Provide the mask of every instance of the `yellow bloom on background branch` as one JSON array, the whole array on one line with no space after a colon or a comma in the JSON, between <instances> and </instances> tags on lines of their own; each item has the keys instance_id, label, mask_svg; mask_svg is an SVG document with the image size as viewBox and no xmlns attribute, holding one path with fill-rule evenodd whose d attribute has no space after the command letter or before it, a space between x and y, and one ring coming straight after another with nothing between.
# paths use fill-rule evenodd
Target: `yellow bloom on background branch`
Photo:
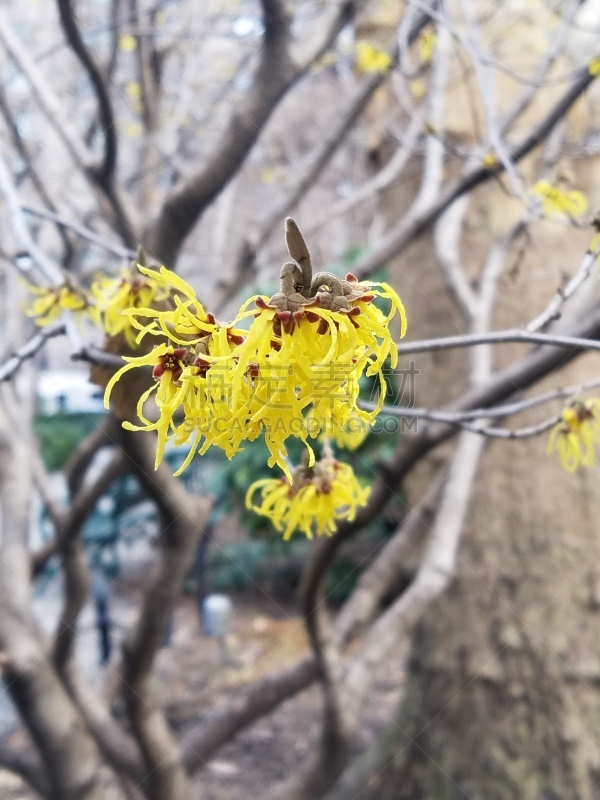
<instances>
[{"instance_id":1,"label":"yellow bloom on background branch","mask_svg":"<svg viewBox=\"0 0 600 800\"><path fill-rule=\"evenodd\" d=\"M141 265L134 261L118 278L103 278L91 285L91 292L95 302L94 320L111 337L123 333L127 343L132 349L136 347L136 340L139 332L132 323L130 313L132 309L146 308L158 303L163 303L169 299L171 292L169 288L142 273L147 272Z\"/></svg>"},{"instance_id":2,"label":"yellow bloom on background branch","mask_svg":"<svg viewBox=\"0 0 600 800\"><path fill-rule=\"evenodd\" d=\"M385 73L390 69L393 63L392 59L386 52L379 49L365 40L361 40L356 43L356 66L359 71L368 74Z\"/></svg>"},{"instance_id":3,"label":"yellow bloom on background branch","mask_svg":"<svg viewBox=\"0 0 600 800\"><path fill-rule=\"evenodd\" d=\"M579 466L592 466L595 458L594 445L600 441L600 398L590 398L584 401L576 401L563 410L560 421L551 429L547 450L548 455L557 450L563 467L570 473L575 472Z\"/></svg>"},{"instance_id":4,"label":"yellow bloom on background branch","mask_svg":"<svg viewBox=\"0 0 600 800\"><path fill-rule=\"evenodd\" d=\"M436 34L430 30L428 31L423 31L418 38L418 48L421 61L424 64L428 63L432 58L435 51L437 40Z\"/></svg>"},{"instance_id":5,"label":"yellow bloom on background branch","mask_svg":"<svg viewBox=\"0 0 600 800\"><path fill-rule=\"evenodd\" d=\"M585 196L582 192L575 190L564 190L556 186L551 185L548 181L540 180L530 190L530 194L541 201L541 209L544 216L549 217L559 215L575 218L586 212L588 206L588 202Z\"/></svg>"},{"instance_id":6,"label":"yellow bloom on background branch","mask_svg":"<svg viewBox=\"0 0 600 800\"><path fill-rule=\"evenodd\" d=\"M589 62L588 67L590 74L594 77L598 77L600 74L600 58L596 57Z\"/></svg>"},{"instance_id":7,"label":"yellow bloom on background branch","mask_svg":"<svg viewBox=\"0 0 600 800\"><path fill-rule=\"evenodd\" d=\"M41 327L45 326L57 320L63 312L82 312L90 310L90 304L84 291L73 285L70 281L66 281L63 285L54 287L38 287L27 283L27 290L37 297L25 309L25 315L35 318L35 324Z\"/></svg>"},{"instance_id":8,"label":"yellow bloom on background branch","mask_svg":"<svg viewBox=\"0 0 600 800\"><path fill-rule=\"evenodd\" d=\"M283 538L287 541L297 529L310 538L317 535L333 535L337 529L337 523L342 520L354 521L358 508L366 505L371 490L361 486L350 466L335 459L326 446L324 457L312 466L304 465L294 469L291 482L287 477L279 479L265 479L257 481L250 486L246 495L246 507L270 519L276 529L283 533ZM254 499L257 494L261 495L258 501Z\"/></svg>"},{"instance_id":9,"label":"yellow bloom on background branch","mask_svg":"<svg viewBox=\"0 0 600 800\"><path fill-rule=\"evenodd\" d=\"M498 166L500 162L497 155L493 152L488 152L483 156L481 164L484 168L489 169L493 169Z\"/></svg>"}]
</instances>

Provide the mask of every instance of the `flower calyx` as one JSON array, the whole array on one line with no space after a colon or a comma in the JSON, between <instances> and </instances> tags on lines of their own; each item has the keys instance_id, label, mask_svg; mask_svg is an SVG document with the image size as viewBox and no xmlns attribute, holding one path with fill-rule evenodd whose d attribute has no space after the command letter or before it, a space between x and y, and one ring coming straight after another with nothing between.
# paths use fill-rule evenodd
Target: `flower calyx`
<instances>
[{"instance_id":1,"label":"flower calyx","mask_svg":"<svg viewBox=\"0 0 600 800\"><path fill-rule=\"evenodd\" d=\"M292 481L290 487L291 494L294 494L306 485L312 485L321 494L328 494L331 490L332 482L335 476L336 470L338 463L334 456L329 443L325 440L321 459L313 464L309 466L309 460L306 450L302 456L302 463L292 470Z\"/></svg>"},{"instance_id":2,"label":"flower calyx","mask_svg":"<svg viewBox=\"0 0 600 800\"><path fill-rule=\"evenodd\" d=\"M277 315L285 325L289 323L292 316L297 322L306 314L311 319L310 312L306 312L306 307L317 306L330 311L355 315L361 312L357 307L350 304L354 301L361 300L369 303L375 296L367 293L353 274L349 272L343 280L331 272L318 272L313 276L310 254L300 230L293 219L287 217L285 234L287 249L294 262L286 262L282 267L280 273L280 290L266 301L262 298L257 298L256 304L260 309L271 308L276 309Z\"/></svg>"},{"instance_id":3,"label":"flower calyx","mask_svg":"<svg viewBox=\"0 0 600 800\"><path fill-rule=\"evenodd\" d=\"M329 310L352 315L360 313L358 307L352 307L350 302L358 300L369 301L373 299L374 295L368 295L358 284L356 277L349 272L343 280L330 272L320 272L313 279L311 283L311 296L314 296L320 306Z\"/></svg>"}]
</instances>

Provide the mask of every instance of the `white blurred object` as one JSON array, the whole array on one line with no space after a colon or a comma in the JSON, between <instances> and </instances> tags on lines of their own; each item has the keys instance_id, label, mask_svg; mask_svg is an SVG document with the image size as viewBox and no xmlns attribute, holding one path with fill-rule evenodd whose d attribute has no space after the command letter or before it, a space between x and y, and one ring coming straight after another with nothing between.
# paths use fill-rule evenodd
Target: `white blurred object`
<instances>
[{"instance_id":1,"label":"white blurred object","mask_svg":"<svg viewBox=\"0 0 600 800\"><path fill-rule=\"evenodd\" d=\"M233 605L230 596L219 594L210 594L203 600L202 610L203 628L205 635L210 636L224 637L228 634L231 628L232 614Z\"/></svg>"},{"instance_id":2,"label":"white blurred object","mask_svg":"<svg viewBox=\"0 0 600 800\"><path fill-rule=\"evenodd\" d=\"M36 392L38 400L39 410L42 414L50 415L61 412L79 412L100 413L104 412L103 399L103 390L98 386L89 382L89 371L77 370L53 370L40 372L36 382Z\"/></svg>"},{"instance_id":3,"label":"white blurred object","mask_svg":"<svg viewBox=\"0 0 600 800\"><path fill-rule=\"evenodd\" d=\"M206 596L202 604L202 614L203 630L205 635L210 636L217 637L219 642L219 661L222 666L226 666L230 661L230 654L228 636L231 628L233 605L230 596L219 594L212 594Z\"/></svg>"}]
</instances>

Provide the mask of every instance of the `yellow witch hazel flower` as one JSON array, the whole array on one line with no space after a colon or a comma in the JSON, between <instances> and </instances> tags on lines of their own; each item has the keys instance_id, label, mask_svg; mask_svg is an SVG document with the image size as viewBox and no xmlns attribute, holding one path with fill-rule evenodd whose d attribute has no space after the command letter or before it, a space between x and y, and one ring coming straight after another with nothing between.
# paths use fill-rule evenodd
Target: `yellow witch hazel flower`
<instances>
[{"instance_id":1,"label":"yellow witch hazel flower","mask_svg":"<svg viewBox=\"0 0 600 800\"><path fill-rule=\"evenodd\" d=\"M388 71L393 63L392 59L386 52L379 49L370 43L364 40L359 40L356 44L356 65L359 71L368 74L384 73Z\"/></svg>"},{"instance_id":2,"label":"yellow witch hazel flower","mask_svg":"<svg viewBox=\"0 0 600 800\"><path fill-rule=\"evenodd\" d=\"M351 451L358 449L365 440L369 432L369 424L356 413L353 413L348 419L345 425L332 429L331 436L338 447Z\"/></svg>"},{"instance_id":3,"label":"yellow witch hazel flower","mask_svg":"<svg viewBox=\"0 0 600 800\"><path fill-rule=\"evenodd\" d=\"M135 349L138 332L132 322L130 314L132 309L146 308L165 301L170 297L171 292L169 288L152 278L143 267L145 260L142 252L138 250L138 257L118 278L102 278L91 285L91 292L95 302L94 316L96 321L110 337L123 333L130 348Z\"/></svg>"},{"instance_id":4,"label":"yellow witch hazel flower","mask_svg":"<svg viewBox=\"0 0 600 800\"><path fill-rule=\"evenodd\" d=\"M185 394L189 389L189 384L181 380L183 372L186 366L184 360L187 354L186 348L174 348L164 343L154 348L149 354L139 357L125 357L127 365L120 369L110 380L105 391L105 407L108 407L110 395L115 384L127 371L140 366L150 366L154 368L152 373L155 383L138 399L137 414L142 424L138 426L126 421L122 425L129 430L157 431L158 437L155 468L160 464L170 432L175 428L173 418L182 403ZM156 405L160 414L156 421L148 420L144 414L144 403L154 392Z\"/></svg>"},{"instance_id":5,"label":"yellow witch hazel flower","mask_svg":"<svg viewBox=\"0 0 600 800\"><path fill-rule=\"evenodd\" d=\"M234 428L228 390L222 368L242 339L231 326L220 326L212 315L205 313L192 288L178 276L163 268L157 272L139 266L141 273L147 276L174 301L175 307L170 310L147 308L130 309L127 315L137 335L137 341L147 334L157 334L170 339L171 344L160 343L146 356L125 358L127 364L112 377L105 390L105 407L109 405L110 396L115 385L126 372L137 367L153 367L152 375L155 382L140 398L137 405L137 414L142 424L136 425L126 421L124 426L132 430L156 431L158 435L156 466L160 463L167 442L172 439L180 445L192 438L190 451L179 472L186 468L200 447L201 454L213 444L221 446L230 457L240 450L239 443L244 433L242 423ZM158 421L148 420L144 413L144 405L151 396L158 410ZM174 421L179 411L182 418ZM147 320L144 326L138 318ZM173 292L179 292L185 301Z\"/></svg>"},{"instance_id":6,"label":"yellow witch hazel flower","mask_svg":"<svg viewBox=\"0 0 600 800\"><path fill-rule=\"evenodd\" d=\"M38 287L27 283L27 290L37 296L25 310L25 315L35 318L35 325L43 327L57 320L64 311L77 312L90 311L90 304L84 291L73 284L68 277L61 286L49 287Z\"/></svg>"},{"instance_id":7,"label":"yellow witch hazel flower","mask_svg":"<svg viewBox=\"0 0 600 800\"><path fill-rule=\"evenodd\" d=\"M530 190L530 194L534 196L541 201L541 209L544 216L548 217L557 216L566 216L572 218L578 217L586 211L588 207L588 203L585 196L582 192L574 190L568 191L552 185L547 180L539 180Z\"/></svg>"},{"instance_id":8,"label":"yellow witch hazel flower","mask_svg":"<svg viewBox=\"0 0 600 800\"><path fill-rule=\"evenodd\" d=\"M315 459L307 440L325 432L344 429L351 418L357 417L368 426L383 403L385 394L384 363L395 367L398 352L389 324L399 315L399 335L404 335L407 319L400 299L387 284L359 281L350 273L344 280L326 272L313 275L308 249L294 220L286 220L286 242L292 259L282 267L280 291L271 297L255 296L246 301L233 323L222 324L204 310L191 286L164 266L157 271L137 265L140 275L170 296L168 307L132 307L123 312L137 332L136 343L147 335L160 336L164 342L146 356L127 359L128 364L115 375L106 389L106 404L116 382L130 368L152 366L159 388L153 387L137 403L143 430L157 430L159 437L157 464L169 439L178 444L191 442L189 454L180 470L185 469L196 453L203 454L211 445L221 448L229 458L263 433L270 453L269 466L279 465L291 482L286 446L289 437L300 438L306 445L310 467ZM358 381L363 374L379 377L381 403L371 414L358 409ZM152 395L158 408L159 420L153 423L143 416L143 403ZM384 303L384 311L375 304L376 297ZM237 327L250 321L249 329Z\"/></svg>"},{"instance_id":9,"label":"yellow witch hazel flower","mask_svg":"<svg viewBox=\"0 0 600 800\"><path fill-rule=\"evenodd\" d=\"M597 78L600 74L600 57L595 57L589 62L588 67L590 75Z\"/></svg>"},{"instance_id":10,"label":"yellow witch hazel flower","mask_svg":"<svg viewBox=\"0 0 600 800\"><path fill-rule=\"evenodd\" d=\"M157 270L138 266L139 271L147 281L170 297L172 301L171 307L164 309L138 306L130 309L126 312L137 331L137 342L147 334L166 336L174 342L186 346L199 343L207 337L220 331L226 349L219 355L229 355L234 344L239 344L243 338L244 330L235 334L230 326L220 326L212 313L206 312L192 287L182 278L164 266ZM143 318L151 320L146 325L141 322Z\"/></svg>"},{"instance_id":11,"label":"yellow witch hazel flower","mask_svg":"<svg viewBox=\"0 0 600 800\"><path fill-rule=\"evenodd\" d=\"M343 520L353 521L358 508L366 505L371 490L361 486L350 466L335 459L327 446L323 458L312 466L305 464L295 469L291 480L286 477L279 479L264 479L254 482L249 488L246 495L246 507L270 519L277 530L283 533L284 540L289 540L295 530L301 530L309 539L316 535L333 535L337 529L337 522ZM257 493L261 496L259 502L254 500Z\"/></svg>"},{"instance_id":12,"label":"yellow witch hazel flower","mask_svg":"<svg viewBox=\"0 0 600 800\"><path fill-rule=\"evenodd\" d=\"M418 48L421 61L424 64L428 63L432 58L435 51L437 40L435 32L431 30L427 31L423 31L418 38Z\"/></svg>"},{"instance_id":13,"label":"yellow witch hazel flower","mask_svg":"<svg viewBox=\"0 0 600 800\"><path fill-rule=\"evenodd\" d=\"M285 471L285 441L289 435L307 440L302 414L310 409L310 436L317 436L321 430L344 427L354 413L367 422L372 422L384 402L386 387L383 371L387 358L393 370L397 362L397 348L389 325L397 313L400 319L399 334L403 336L406 329L406 315L399 297L387 284L366 281L360 282L351 273L343 280L330 273L317 273L313 278L309 252L295 222L288 218L285 228L288 250L297 263L287 262L281 269L281 290L270 298L260 296L249 299L236 319L254 318L245 339L236 350L236 364L232 371L238 387L243 377L251 374L255 387L262 386L264 391L254 393L249 410L252 421L263 424L267 430L267 443L271 452L270 466L277 462ZM380 393L378 407L370 414L357 408L359 381L362 373L379 378ZM373 302L377 296L389 305L386 313ZM259 310L246 310L252 302Z\"/></svg>"},{"instance_id":14,"label":"yellow witch hazel flower","mask_svg":"<svg viewBox=\"0 0 600 800\"><path fill-rule=\"evenodd\" d=\"M556 450L559 455L562 465L568 473L574 473L580 465L590 467L594 462L594 446L600 439L600 398L590 398L584 401L576 400L563 410L560 421L551 429L547 450L548 456Z\"/></svg>"}]
</instances>

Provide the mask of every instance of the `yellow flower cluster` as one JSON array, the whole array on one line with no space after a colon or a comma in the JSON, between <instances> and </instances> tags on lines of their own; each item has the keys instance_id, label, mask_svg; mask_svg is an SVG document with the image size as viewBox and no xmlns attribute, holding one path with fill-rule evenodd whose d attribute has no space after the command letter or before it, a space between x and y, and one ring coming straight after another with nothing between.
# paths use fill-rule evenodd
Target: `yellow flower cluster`
<instances>
[{"instance_id":1,"label":"yellow flower cluster","mask_svg":"<svg viewBox=\"0 0 600 800\"><path fill-rule=\"evenodd\" d=\"M574 218L584 213L588 207L588 203L585 196L582 192L574 190L568 191L552 185L547 180L539 180L530 190L530 194L541 200L541 208L544 216L549 217L556 215L565 216Z\"/></svg>"},{"instance_id":2,"label":"yellow flower cluster","mask_svg":"<svg viewBox=\"0 0 600 800\"><path fill-rule=\"evenodd\" d=\"M432 59L437 42L437 38L434 31L423 31L418 38L418 45L419 55L422 63L426 64Z\"/></svg>"},{"instance_id":3,"label":"yellow flower cluster","mask_svg":"<svg viewBox=\"0 0 600 800\"><path fill-rule=\"evenodd\" d=\"M138 341L147 334L160 336L164 341L145 356L125 359L129 363L114 375L106 388L105 401L107 407L112 389L125 372L137 367L152 367L155 384L139 399L137 412L142 425L126 424L128 428L158 432L157 465L169 440L179 444L190 442L189 455L179 471L185 469L196 452L203 454L211 445L221 448L229 458L241 450L244 441L253 441L263 432L270 453L269 466L277 465L291 478L285 443L289 437L300 438L307 448L311 465L315 458L307 440L325 432L343 431L356 419L367 425L372 422L385 400L384 362L396 366L398 349L388 326L397 313L400 318L400 335L404 335L406 324L404 309L397 294L386 284L360 282L350 274L343 280L327 272L312 276L307 249L302 264L286 263L281 272L281 291L269 298L259 295L245 302L233 323L222 325L203 308L190 285L164 267L157 271L139 267L141 273L167 290L173 298L173 309L132 308L125 312L138 332ZM359 381L362 375L378 377L380 389L378 407L370 413L357 409ZM145 418L143 405L151 394L158 408L158 419ZM377 297L386 301L387 309L384 313L374 302ZM294 227L296 238L306 249L298 229ZM250 322L249 329L238 327Z\"/></svg>"},{"instance_id":4,"label":"yellow flower cluster","mask_svg":"<svg viewBox=\"0 0 600 800\"><path fill-rule=\"evenodd\" d=\"M57 320L63 312L80 312L89 310L88 300L84 292L67 280L63 285L52 287L39 287L28 284L27 289L36 297L25 310L26 315L35 318L36 325L43 327Z\"/></svg>"},{"instance_id":5,"label":"yellow flower cluster","mask_svg":"<svg viewBox=\"0 0 600 800\"><path fill-rule=\"evenodd\" d=\"M392 59L386 52L379 49L370 43L364 40L359 40L356 44L356 65L359 72L369 74L386 73L391 67L393 63Z\"/></svg>"},{"instance_id":6,"label":"yellow flower cluster","mask_svg":"<svg viewBox=\"0 0 600 800\"><path fill-rule=\"evenodd\" d=\"M366 505L371 490L361 486L349 465L338 461L329 455L311 467L303 466L297 468L291 480L287 478L258 480L249 487L246 496L246 507L270 519L277 530L283 533L284 540L288 540L297 529L310 538L315 534L333 535L336 531L338 520L354 520L358 508ZM258 492L260 496L259 502L253 499Z\"/></svg>"},{"instance_id":7,"label":"yellow flower cluster","mask_svg":"<svg viewBox=\"0 0 600 800\"><path fill-rule=\"evenodd\" d=\"M580 465L590 467L594 462L594 446L600 439L600 398L590 398L584 401L575 401L563 410L560 421L551 429L547 450L548 455L557 450L563 466L567 472L573 473Z\"/></svg>"},{"instance_id":8,"label":"yellow flower cluster","mask_svg":"<svg viewBox=\"0 0 600 800\"><path fill-rule=\"evenodd\" d=\"M122 422L130 430L154 431L157 435L156 466L160 463L168 443L190 446L179 475L197 454L203 455L211 446L221 448L229 459L262 434L270 453L269 466L279 465L286 479L260 482L262 514L273 510L275 524L288 538L296 527L308 534L335 532L335 520L353 518L357 508L365 503L369 491L361 488L350 467L336 461L326 445L328 455L317 464L308 440L333 435L340 446L355 450L363 441L387 394L384 368L397 366L397 346L389 325L399 317L398 335L404 336L407 318L399 297L387 284L363 281L348 273L344 279L323 271L313 276L309 253L294 220L286 220L286 243L294 262L285 263L280 272L280 291L270 297L256 295L245 302L232 323L222 324L204 308L190 284L166 268L147 268L142 253L119 277L96 280L88 294L66 281L63 286L31 290L38 295L29 312L41 324L48 324L64 311L84 311L111 337L124 337L118 345L143 354L124 357L124 364L106 384L105 405L108 409L114 387L128 371L145 368L153 382L134 400L137 419ZM358 408L359 382L363 376L375 378L379 387L379 401L371 413ZM306 446L305 464L292 473L287 461L286 444L290 438L300 439ZM156 337L156 343L148 353L147 337ZM133 411L124 403L123 417ZM249 504L257 486L249 494Z\"/></svg>"},{"instance_id":9,"label":"yellow flower cluster","mask_svg":"<svg viewBox=\"0 0 600 800\"><path fill-rule=\"evenodd\" d=\"M131 309L147 308L167 300L171 295L170 288L142 274L137 263L133 262L130 268L125 270L119 278L106 277L94 282L91 287L93 307L92 317L109 336L123 334L130 348L135 348L138 331L132 323L131 318L127 312Z\"/></svg>"},{"instance_id":10,"label":"yellow flower cluster","mask_svg":"<svg viewBox=\"0 0 600 800\"><path fill-rule=\"evenodd\" d=\"M131 308L124 312L137 335L137 343L147 334L169 339L170 344L159 343L148 355L124 358L127 364L112 377L106 388L105 403L107 407L113 387L126 372L137 367L152 367L154 383L138 400L137 413L142 425L124 422L124 426L132 430L157 431L156 467L160 463L167 441L172 439L178 444L185 442L193 435L193 442L188 457L178 472L186 468L204 438L201 454L212 444L222 447L230 458L239 450L239 441L242 437L242 425L234 425L233 407L229 401L230 387L224 387L224 361L230 362L234 348L243 340L244 331L237 331L231 326L220 326L212 314L206 313L192 288L180 277L163 267L158 271L137 266L153 288L172 299L172 307L165 309L153 307ZM144 404L152 394L158 410L158 419L150 420L144 415ZM177 423L174 418L179 411L181 418Z\"/></svg>"},{"instance_id":11,"label":"yellow flower cluster","mask_svg":"<svg viewBox=\"0 0 600 800\"><path fill-rule=\"evenodd\" d=\"M397 296L388 286L348 282L350 300L340 295L333 301L329 284L323 284L318 298L295 300L281 293L270 298L258 297L248 301L233 324L220 325L211 314L205 312L188 283L163 267L158 274L140 267L141 271L175 290L175 310L131 309L127 314L143 336L150 333L168 338L170 344L159 344L147 356L127 358L127 365L113 375L105 394L107 405L113 387L125 372L136 367L151 366L156 383L137 403L141 426L126 424L128 428L158 431L157 465L169 437L179 444L193 439L183 470L196 452L203 453L212 445L222 448L229 458L242 449L243 440L254 440L263 432L271 455L269 465L277 464L289 475L285 442L290 437L298 437L309 447L307 439L325 431L358 428L356 421L371 422L379 409L368 413L357 409L359 377L363 374L379 376L380 386L379 408L383 403L386 389L382 366L388 357L393 368L397 360L397 350L387 324L398 310L405 331L404 310ZM143 404L154 391L160 417L154 423L143 416ZM389 299L390 309L386 315L372 303L376 295ZM236 326L249 316L253 319L248 331ZM258 307L251 311L246 308L253 301ZM304 416L310 409L310 425ZM182 419L174 421L178 411Z\"/></svg>"},{"instance_id":12,"label":"yellow flower cluster","mask_svg":"<svg viewBox=\"0 0 600 800\"><path fill-rule=\"evenodd\" d=\"M589 62L588 67L590 75L597 78L600 74L600 57L595 57Z\"/></svg>"},{"instance_id":13,"label":"yellow flower cluster","mask_svg":"<svg viewBox=\"0 0 600 800\"><path fill-rule=\"evenodd\" d=\"M493 169L498 166L500 162L497 156L494 152L488 152L483 156L481 164L484 168L489 169Z\"/></svg>"},{"instance_id":14,"label":"yellow flower cluster","mask_svg":"<svg viewBox=\"0 0 600 800\"><path fill-rule=\"evenodd\" d=\"M135 349L139 332L135 327L130 316L127 312L132 309L155 307L165 303L171 298L171 288L141 273L138 262L134 261L118 278L106 277L92 283L89 294L67 277L62 285L50 287L38 287L28 284L27 289L37 297L25 310L26 315L34 317L37 325L44 326L58 319L63 312L85 313L111 337L123 334L129 347ZM138 255L138 260L144 261L141 251Z\"/></svg>"}]
</instances>

